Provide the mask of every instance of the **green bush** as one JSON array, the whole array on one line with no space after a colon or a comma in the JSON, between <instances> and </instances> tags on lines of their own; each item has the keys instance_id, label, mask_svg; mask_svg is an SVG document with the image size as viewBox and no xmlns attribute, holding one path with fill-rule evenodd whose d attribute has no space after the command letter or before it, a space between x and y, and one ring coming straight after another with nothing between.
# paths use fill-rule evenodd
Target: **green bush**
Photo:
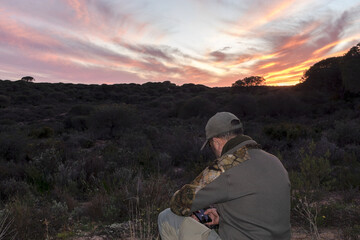
<instances>
[{"instance_id":1,"label":"green bush","mask_svg":"<svg viewBox=\"0 0 360 240\"><path fill-rule=\"evenodd\" d=\"M58 171L58 167L62 161L62 155L58 149L52 148L48 148L50 149L46 149L38 155L33 158L31 164L27 167L26 172L28 182L34 186L38 192L42 193L47 192L53 188L54 182L54 174Z\"/></svg>"},{"instance_id":2,"label":"green bush","mask_svg":"<svg viewBox=\"0 0 360 240\"><path fill-rule=\"evenodd\" d=\"M268 125L263 128L263 132L272 139L275 140L288 140L286 141L296 140L300 138L306 138L308 135L308 129L305 127L299 124L283 123L279 124L273 125Z\"/></svg>"},{"instance_id":3,"label":"green bush","mask_svg":"<svg viewBox=\"0 0 360 240\"><path fill-rule=\"evenodd\" d=\"M300 149L301 162L299 164L300 171L298 172L294 171L290 172L290 177L292 188L303 191L308 192L314 191L322 189L327 189L332 185L334 181L331 177L330 174L332 170L329 159L329 151L323 156L318 156L314 155L314 151L316 147L315 142L311 142L307 149Z\"/></svg>"},{"instance_id":4,"label":"green bush","mask_svg":"<svg viewBox=\"0 0 360 240\"><path fill-rule=\"evenodd\" d=\"M53 136L54 134L54 130L51 128L46 126L33 130L30 134L30 136L40 139L45 138L49 138Z\"/></svg>"},{"instance_id":5,"label":"green bush","mask_svg":"<svg viewBox=\"0 0 360 240\"><path fill-rule=\"evenodd\" d=\"M336 178L336 187L341 190L345 189L346 190L355 188L360 186L360 163L357 159L359 158L353 153L351 154L345 154L345 155L341 164L341 165L336 166L334 170L334 174Z\"/></svg>"}]
</instances>

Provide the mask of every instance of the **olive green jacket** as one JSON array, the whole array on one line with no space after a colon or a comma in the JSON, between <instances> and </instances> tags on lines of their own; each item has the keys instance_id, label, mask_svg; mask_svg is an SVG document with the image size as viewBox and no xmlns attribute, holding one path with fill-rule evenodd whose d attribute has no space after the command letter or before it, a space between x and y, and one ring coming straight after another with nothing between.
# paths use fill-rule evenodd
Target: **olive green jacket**
<instances>
[{"instance_id":1,"label":"olive green jacket","mask_svg":"<svg viewBox=\"0 0 360 240\"><path fill-rule=\"evenodd\" d=\"M219 235L223 240L242 239L267 240L265 239L277 240L290 239L290 184L287 172L278 158L260 149L258 144L245 135L241 135L228 141L224 147L222 156L217 159L189 184L185 185L173 195L170 206L172 211L176 214L182 216L190 216L194 211L208 207L211 205L216 207L220 217L219 228Z\"/></svg>"}]
</instances>

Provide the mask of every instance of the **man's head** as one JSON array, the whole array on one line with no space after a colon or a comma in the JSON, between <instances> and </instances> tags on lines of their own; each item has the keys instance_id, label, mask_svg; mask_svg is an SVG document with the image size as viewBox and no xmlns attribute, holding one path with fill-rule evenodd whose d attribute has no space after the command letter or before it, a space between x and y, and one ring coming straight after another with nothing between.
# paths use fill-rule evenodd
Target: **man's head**
<instances>
[{"instance_id":1,"label":"man's head","mask_svg":"<svg viewBox=\"0 0 360 240\"><path fill-rule=\"evenodd\" d=\"M228 112L219 112L209 119L207 123L205 128L206 136L206 140L201 149L201 150L205 147L207 143L209 143L216 156L216 157L220 157L223 146L225 145L227 141L236 136L243 133L243 126L239 119L233 114Z\"/></svg>"}]
</instances>

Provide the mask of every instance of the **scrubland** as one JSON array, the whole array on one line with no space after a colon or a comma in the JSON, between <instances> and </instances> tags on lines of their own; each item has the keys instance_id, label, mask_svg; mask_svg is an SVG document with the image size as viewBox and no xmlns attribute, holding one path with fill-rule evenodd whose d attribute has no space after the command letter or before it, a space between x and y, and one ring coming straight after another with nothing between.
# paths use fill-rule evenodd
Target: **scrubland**
<instances>
[{"instance_id":1,"label":"scrubland","mask_svg":"<svg viewBox=\"0 0 360 240\"><path fill-rule=\"evenodd\" d=\"M320 239L323 229L332 229L341 239L359 239L360 229L360 198L359 194L360 178L360 97L355 94L338 94L320 89L301 86L287 87L269 87L209 88L201 85L187 84L180 86L168 82L143 84L95 85L35 83L20 81L0 81L0 239L78 239L82 236L101 236L105 239L154 239L158 237L156 219L158 213L167 207L171 196L182 185L191 180L215 158L209 149L199 152L204 139L204 127L209 117L219 111L230 111L237 115L244 124L245 133L261 144L263 149L279 157L289 173L292 185L292 202L291 219L294 233L300 232L309 238Z\"/></svg>"}]
</instances>

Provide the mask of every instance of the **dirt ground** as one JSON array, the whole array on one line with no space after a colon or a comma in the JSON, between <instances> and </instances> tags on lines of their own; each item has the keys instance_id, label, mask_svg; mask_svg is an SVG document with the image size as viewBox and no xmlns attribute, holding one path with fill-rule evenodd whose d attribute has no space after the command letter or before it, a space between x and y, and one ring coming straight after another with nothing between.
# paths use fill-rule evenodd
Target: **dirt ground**
<instances>
[{"instance_id":1,"label":"dirt ground","mask_svg":"<svg viewBox=\"0 0 360 240\"><path fill-rule=\"evenodd\" d=\"M321 240L340 240L342 239L341 232L339 229L320 229L320 234ZM141 240L137 238L125 237L115 238L102 235L98 236L86 236L73 238L72 240L116 240ZM292 240L313 240L312 236L303 229L299 228L292 228Z\"/></svg>"}]
</instances>

